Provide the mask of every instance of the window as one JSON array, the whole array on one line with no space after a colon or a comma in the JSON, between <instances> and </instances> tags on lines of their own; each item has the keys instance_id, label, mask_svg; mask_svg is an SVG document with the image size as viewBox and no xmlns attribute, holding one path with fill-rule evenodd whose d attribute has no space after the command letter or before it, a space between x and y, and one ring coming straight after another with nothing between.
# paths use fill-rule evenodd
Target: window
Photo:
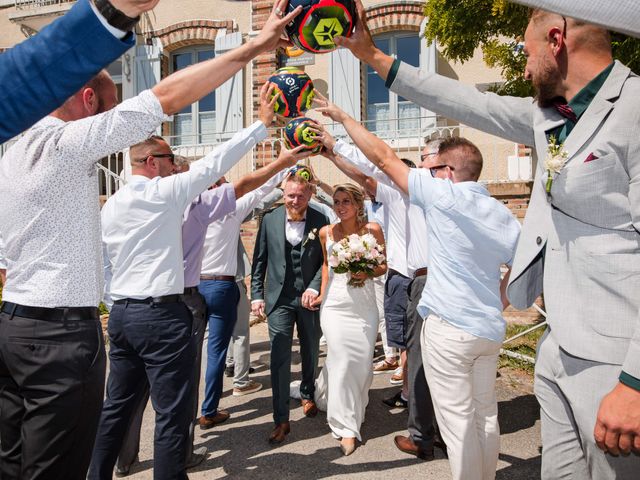
<instances>
[{"instance_id":1,"label":"window","mask_svg":"<svg viewBox=\"0 0 640 480\"><path fill-rule=\"evenodd\" d=\"M181 145L213 142L215 137L216 123L216 108L215 93L212 92L197 102L186 107L175 115L173 120L172 145ZM190 65L214 58L214 46L206 46L190 47L178 50L171 57L171 71L175 72Z\"/></svg>"},{"instance_id":2,"label":"window","mask_svg":"<svg viewBox=\"0 0 640 480\"><path fill-rule=\"evenodd\" d=\"M384 82L371 67L367 67L366 74L366 125L369 130L385 136L403 136L416 134L419 129L421 112L419 106L392 92L384 86ZM413 32L402 32L394 34L383 34L375 38L376 45L384 52L397 58L411 65L419 66L420 52L421 45L419 35Z\"/></svg>"}]
</instances>

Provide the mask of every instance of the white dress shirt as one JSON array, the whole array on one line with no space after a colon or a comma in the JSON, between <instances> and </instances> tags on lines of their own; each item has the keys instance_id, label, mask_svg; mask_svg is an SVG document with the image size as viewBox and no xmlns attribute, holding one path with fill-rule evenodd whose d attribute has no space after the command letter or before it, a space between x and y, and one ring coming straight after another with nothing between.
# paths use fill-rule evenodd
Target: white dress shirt
<instances>
[{"instance_id":1,"label":"white dress shirt","mask_svg":"<svg viewBox=\"0 0 640 480\"><path fill-rule=\"evenodd\" d=\"M358 148L339 139L334 148L334 152L340 155L367 175L376 179L378 183L376 195L376 200L384 205L382 220L386 238L387 260L389 267L407 276L412 277L415 271L428 265L428 244L427 225L421 208L410 203L408 196L401 191L386 174L370 162Z\"/></svg>"},{"instance_id":2,"label":"white dress shirt","mask_svg":"<svg viewBox=\"0 0 640 480\"><path fill-rule=\"evenodd\" d=\"M0 269L6 269L7 267L5 256L4 247L4 242L0 234Z\"/></svg>"},{"instance_id":3,"label":"white dress shirt","mask_svg":"<svg viewBox=\"0 0 640 480\"><path fill-rule=\"evenodd\" d=\"M95 5L93 1L89 1L91 8L106 30L110 32L113 36L119 39L123 39L130 32L126 32L115 27L108 23L108 22L104 17L99 11Z\"/></svg>"},{"instance_id":4,"label":"white dress shirt","mask_svg":"<svg viewBox=\"0 0 640 480\"><path fill-rule=\"evenodd\" d=\"M262 122L257 122L235 134L230 140L217 147L204 158L192 164L189 171L164 178L156 177L152 179L142 176L133 175L129 183L108 200L102 210L103 245L105 261L105 276L107 280L105 303L109 304L114 300L129 298L139 299L182 293L184 289L184 279L181 228L184 212L192 200L225 173L257 144L267 136L267 130Z\"/></svg>"},{"instance_id":5,"label":"white dress shirt","mask_svg":"<svg viewBox=\"0 0 640 480\"><path fill-rule=\"evenodd\" d=\"M264 184L258 188L246 194L236 201L236 210L213 222L208 226L205 239L201 274L206 275L221 275L236 276L238 268L238 240L242 223L249 214L261 201L267 195L280 183L286 174L286 169L273 176Z\"/></svg>"},{"instance_id":6,"label":"white dress shirt","mask_svg":"<svg viewBox=\"0 0 640 480\"><path fill-rule=\"evenodd\" d=\"M28 306L59 307L98 306L103 294L102 258L100 246L100 213L98 195L98 182L95 163L102 158L148 138L165 119L160 103L152 91L144 91L139 96L126 100L109 112L72 122L66 122L50 116L37 123L13 144L0 161L0 227L5 243L6 256L10 277L3 293L4 300Z\"/></svg>"}]
</instances>

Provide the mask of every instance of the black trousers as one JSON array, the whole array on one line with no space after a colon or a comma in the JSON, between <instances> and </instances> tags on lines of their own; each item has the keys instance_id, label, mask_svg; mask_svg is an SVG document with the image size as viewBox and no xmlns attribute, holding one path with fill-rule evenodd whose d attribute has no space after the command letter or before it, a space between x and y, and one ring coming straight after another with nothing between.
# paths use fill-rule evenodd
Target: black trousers
<instances>
[{"instance_id":1,"label":"black trousers","mask_svg":"<svg viewBox=\"0 0 640 480\"><path fill-rule=\"evenodd\" d=\"M186 305L181 302L162 304L115 304L111 312L108 330L110 342L110 368L106 396L90 467L88 478L106 480L112 478L113 469L128 426L141 395L140 385L147 380L150 386L150 396L156 415L154 446L154 479L187 479L185 468L186 447L192 413L191 399L196 348L192 328L192 316Z\"/></svg>"},{"instance_id":2,"label":"black trousers","mask_svg":"<svg viewBox=\"0 0 640 480\"><path fill-rule=\"evenodd\" d=\"M193 332L197 349L196 358L193 370L193 387L191 401L192 420L189 427L189 435L186 447L186 463L190 458L193 452L193 445L196 421L198 414L198 395L200 382L202 350L207 318L205 301L200 293L196 292L191 294L185 294L182 299L191 312L193 319ZM118 455L117 466L122 469L127 469L134 463L139 452L141 429L143 414L149 399L149 384L146 380L140 384L140 392L136 393L137 398L133 415L128 427Z\"/></svg>"},{"instance_id":3,"label":"black trousers","mask_svg":"<svg viewBox=\"0 0 640 480\"><path fill-rule=\"evenodd\" d=\"M435 431L434 411L429 388L426 379L422 358L420 338L423 324L423 320L417 311L417 307L428 276L424 275L416 278L409 284L409 303L407 309L407 376L409 397L408 402L408 413L407 428L411 438L415 443L425 449L429 449L433 446Z\"/></svg>"},{"instance_id":4,"label":"black trousers","mask_svg":"<svg viewBox=\"0 0 640 480\"><path fill-rule=\"evenodd\" d=\"M0 312L0 479L5 480L21 479L66 480L85 479L90 460L103 399L105 371L105 353L101 327L97 316L80 320L49 321L15 316Z\"/></svg>"}]
</instances>

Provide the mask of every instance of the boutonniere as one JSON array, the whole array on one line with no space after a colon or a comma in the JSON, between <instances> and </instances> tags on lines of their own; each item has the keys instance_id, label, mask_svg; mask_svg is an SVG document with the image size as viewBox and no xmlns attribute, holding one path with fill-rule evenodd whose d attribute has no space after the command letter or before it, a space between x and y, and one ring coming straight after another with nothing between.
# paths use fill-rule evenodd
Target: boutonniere
<instances>
[{"instance_id":1,"label":"boutonniere","mask_svg":"<svg viewBox=\"0 0 640 480\"><path fill-rule=\"evenodd\" d=\"M302 246L305 247L309 241L313 241L317 238L318 232L318 228L313 228L309 233L307 237L303 243Z\"/></svg>"},{"instance_id":2,"label":"boutonniere","mask_svg":"<svg viewBox=\"0 0 640 480\"><path fill-rule=\"evenodd\" d=\"M545 161L545 168L547 172L547 179L545 189L548 195L550 194L552 183L555 175L559 173L567 162L568 154L564 149L564 143L557 143L556 136L550 135L547 150L547 155Z\"/></svg>"}]
</instances>

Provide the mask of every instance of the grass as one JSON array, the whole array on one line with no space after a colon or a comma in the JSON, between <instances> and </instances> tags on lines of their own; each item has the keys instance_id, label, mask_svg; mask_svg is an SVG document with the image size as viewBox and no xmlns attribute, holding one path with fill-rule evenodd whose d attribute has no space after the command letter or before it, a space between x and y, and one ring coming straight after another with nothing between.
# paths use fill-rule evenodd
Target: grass
<instances>
[{"instance_id":1,"label":"grass","mask_svg":"<svg viewBox=\"0 0 640 480\"><path fill-rule=\"evenodd\" d=\"M541 327L517 339L506 344L503 348L508 350L535 358L536 348L538 341L546 329L546 327ZM534 370L534 365L526 361L513 358L502 355L499 358L499 368L507 367L523 371L532 375ZM518 334L534 326L530 324L525 325L517 324L508 324L505 338L509 338Z\"/></svg>"}]
</instances>

